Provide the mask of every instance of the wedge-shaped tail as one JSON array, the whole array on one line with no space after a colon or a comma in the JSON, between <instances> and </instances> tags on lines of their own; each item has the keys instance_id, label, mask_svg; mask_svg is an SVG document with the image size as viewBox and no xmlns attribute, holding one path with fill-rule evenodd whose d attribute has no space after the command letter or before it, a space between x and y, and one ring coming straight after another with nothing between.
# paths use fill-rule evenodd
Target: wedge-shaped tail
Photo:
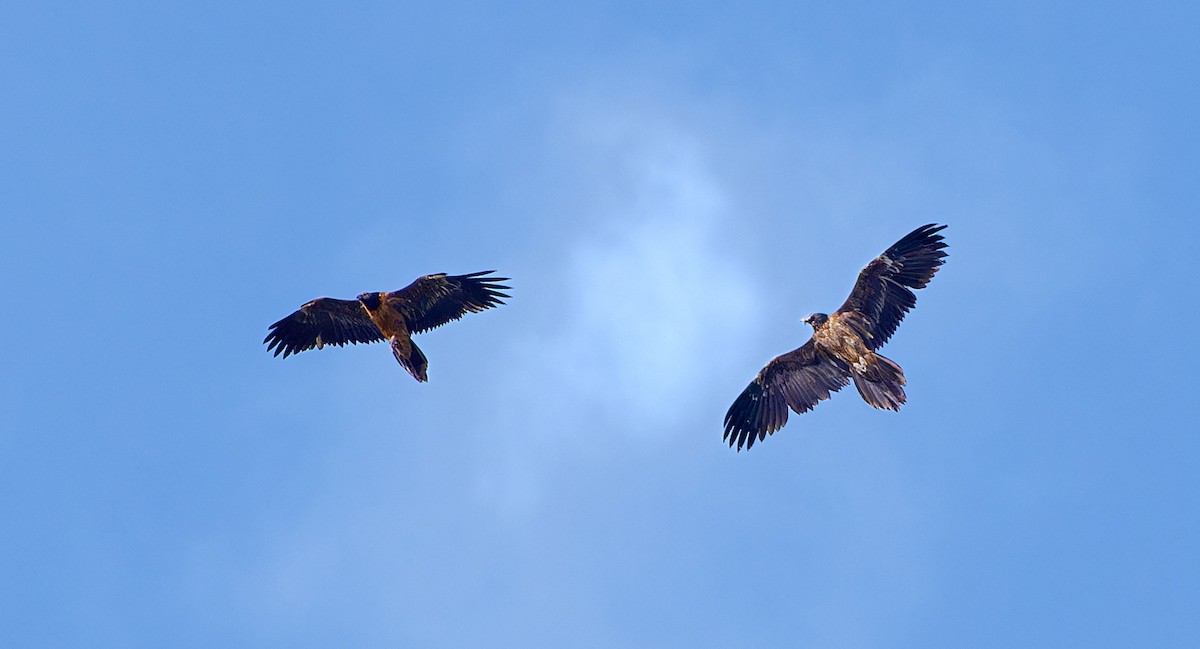
<instances>
[{"instance_id":1,"label":"wedge-shaped tail","mask_svg":"<svg viewBox=\"0 0 1200 649\"><path fill-rule=\"evenodd\" d=\"M293 313L271 325L263 342L274 355L286 357L310 349L389 340L395 358L417 381L426 382L427 358L411 340L412 336L460 319L467 313L476 313L504 304L507 278L493 276L494 271L482 271L463 275L433 274L422 276L398 291L361 293L354 301L323 297L312 300Z\"/></svg>"},{"instance_id":2,"label":"wedge-shaped tail","mask_svg":"<svg viewBox=\"0 0 1200 649\"><path fill-rule=\"evenodd\" d=\"M395 358L419 383L428 381L427 374L428 360L418 346L410 340L392 340L391 347Z\"/></svg>"},{"instance_id":3,"label":"wedge-shaped tail","mask_svg":"<svg viewBox=\"0 0 1200 649\"><path fill-rule=\"evenodd\" d=\"M855 385L863 399L870 405L878 409L897 411L906 400L906 396L903 386L907 384L901 367L883 355L873 354L873 362L869 363L865 372L854 371L852 374Z\"/></svg>"}]
</instances>

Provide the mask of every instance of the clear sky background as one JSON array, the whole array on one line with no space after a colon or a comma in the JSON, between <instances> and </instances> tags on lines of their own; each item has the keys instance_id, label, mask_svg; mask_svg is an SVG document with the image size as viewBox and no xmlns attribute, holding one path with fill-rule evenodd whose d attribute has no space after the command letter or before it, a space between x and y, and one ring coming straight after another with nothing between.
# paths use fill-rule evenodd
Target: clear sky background
<instances>
[{"instance_id":1,"label":"clear sky background","mask_svg":"<svg viewBox=\"0 0 1200 649\"><path fill-rule=\"evenodd\" d=\"M7 2L0 11L0 332L0 642L3 647L1194 647L1200 645L1200 426L1196 426L1200 140L1200 12L1194 3L728 2L268 3ZM907 369L909 402L898 414L870 409L848 388L753 449L736 454L720 441L723 412L766 361L808 339L802 316L840 306L861 267L911 228L945 222L950 258L884 352ZM431 382L417 385L380 345L314 351L281 361L260 344L268 325L312 298L400 288L420 274L494 269L513 279L510 304L421 336Z\"/></svg>"}]
</instances>

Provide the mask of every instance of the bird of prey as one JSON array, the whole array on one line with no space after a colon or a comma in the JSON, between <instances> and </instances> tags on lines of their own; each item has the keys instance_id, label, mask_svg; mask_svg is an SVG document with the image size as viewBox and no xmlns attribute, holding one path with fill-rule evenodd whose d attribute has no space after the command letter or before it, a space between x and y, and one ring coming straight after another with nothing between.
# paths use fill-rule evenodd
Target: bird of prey
<instances>
[{"instance_id":1,"label":"bird of prey","mask_svg":"<svg viewBox=\"0 0 1200 649\"><path fill-rule=\"evenodd\" d=\"M264 341L277 357L281 352L284 357L328 344L339 346L388 340L397 361L419 382L427 381L427 359L411 338L412 334L421 333L458 319L469 312L478 312L504 303L500 298L511 297L498 290L511 288L497 283L509 278L484 276L496 271L484 271L463 275L432 274L420 277L405 288L392 292L369 292L358 295L356 301L323 297L310 301L293 313L270 326L270 331Z\"/></svg>"},{"instance_id":2,"label":"bird of prey","mask_svg":"<svg viewBox=\"0 0 1200 649\"><path fill-rule=\"evenodd\" d=\"M915 306L916 298L911 289L924 288L944 262L946 245L938 232L947 227L931 224L915 229L865 266L846 302L834 314L813 313L802 320L813 327L812 337L802 347L772 359L729 408L724 421L724 438L732 446L749 448L782 427L787 421L789 407L798 414L806 412L853 380L862 398L873 407L895 411L906 401L904 372L897 364L876 352L893 334L906 313Z\"/></svg>"}]
</instances>

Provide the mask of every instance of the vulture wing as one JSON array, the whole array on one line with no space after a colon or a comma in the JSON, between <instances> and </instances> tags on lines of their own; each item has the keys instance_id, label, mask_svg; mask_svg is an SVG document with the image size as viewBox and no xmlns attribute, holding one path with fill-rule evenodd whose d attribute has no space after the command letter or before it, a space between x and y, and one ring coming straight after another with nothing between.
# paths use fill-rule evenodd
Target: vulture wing
<instances>
[{"instance_id":1,"label":"vulture wing","mask_svg":"<svg viewBox=\"0 0 1200 649\"><path fill-rule=\"evenodd\" d=\"M465 275L432 274L421 277L403 289L387 294L385 301L405 317L410 333L421 333L458 319L469 312L478 312L504 303L500 298L511 297L497 290L511 288L497 283L509 279L500 277L481 277L494 271L483 271Z\"/></svg>"},{"instance_id":2,"label":"vulture wing","mask_svg":"<svg viewBox=\"0 0 1200 649\"><path fill-rule=\"evenodd\" d=\"M345 300L330 298L318 298L303 305L300 309L270 326L270 331L263 342L268 343L268 351L274 349L275 357L282 353L284 358L290 355L314 348L321 348L326 344L342 346L348 343L368 343L383 340L383 336L357 300Z\"/></svg>"},{"instance_id":3,"label":"vulture wing","mask_svg":"<svg viewBox=\"0 0 1200 649\"><path fill-rule=\"evenodd\" d=\"M906 313L915 306L916 298L912 290L924 288L944 262L946 245L938 232L947 226L931 224L918 228L901 239L872 261L862 270L848 299L839 309L838 313L854 313L847 321L853 323L871 350L877 350L892 336Z\"/></svg>"},{"instance_id":4,"label":"vulture wing","mask_svg":"<svg viewBox=\"0 0 1200 649\"><path fill-rule=\"evenodd\" d=\"M850 372L845 364L817 348L811 338L804 346L771 360L734 402L726 414L724 439L740 451L743 445L748 449L756 442L782 427L788 419L788 406L799 414L812 409L817 403L848 384Z\"/></svg>"}]
</instances>

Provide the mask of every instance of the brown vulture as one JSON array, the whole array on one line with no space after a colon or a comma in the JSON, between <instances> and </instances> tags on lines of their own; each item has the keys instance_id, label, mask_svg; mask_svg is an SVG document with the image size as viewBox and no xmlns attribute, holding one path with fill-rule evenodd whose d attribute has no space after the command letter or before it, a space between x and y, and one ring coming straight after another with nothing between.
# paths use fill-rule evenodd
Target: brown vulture
<instances>
[{"instance_id":1,"label":"brown vulture","mask_svg":"<svg viewBox=\"0 0 1200 649\"><path fill-rule=\"evenodd\" d=\"M283 357L328 344L339 346L388 340L397 361L419 382L427 381L427 359L411 338L412 334L421 333L458 319L469 312L478 312L504 303L500 298L511 297L497 290L511 288L497 283L509 278L483 276L496 271L484 271L465 275L432 274L420 277L405 288L392 292L369 292L358 295L356 301L323 297L310 301L293 313L270 326L270 331L264 341L277 357L282 352Z\"/></svg>"},{"instance_id":2,"label":"brown vulture","mask_svg":"<svg viewBox=\"0 0 1200 649\"><path fill-rule=\"evenodd\" d=\"M915 304L916 298L911 289L924 288L944 262L946 245L938 232L947 227L930 224L918 228L902 238L863 268L847 301L834 314L813 313L802 320L814 328L813 336L802 347L772 359L729 408L724 421L724 438L732 446L749 448L782 427L787 421L789 407L798 414L806 412L853 380L862 398L873 407L895 411L907 400L903 387L906 383L902 369L894 362L875 352L888 341L905 315Z\"/></svg>"}]
</instances>

